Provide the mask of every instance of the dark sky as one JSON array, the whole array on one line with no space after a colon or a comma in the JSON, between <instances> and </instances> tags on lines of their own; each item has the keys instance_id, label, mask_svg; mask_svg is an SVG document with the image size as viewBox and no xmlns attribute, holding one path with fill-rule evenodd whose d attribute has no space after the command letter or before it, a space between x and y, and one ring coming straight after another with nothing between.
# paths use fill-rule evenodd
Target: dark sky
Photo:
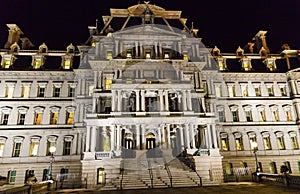
<instances>
[{"instance_id":1,"label":"dark sky","mask_svg":"<svg viewBox=\"0 0 300 194\"><path fill-rule=\"evenodd\" d=\"M153 0L150 2L168 10L182 10L182 17L188 18L188 27L193 20L195 28L199 28L198 36L202 38L204 44L209 47L213 47L216 45L224 52L231 52L236 50L239 45L242 47L260 30L268 30L267 39L269 48L273 52L278 52L282 44L287 43L294 49L300 49L300 0L209 0L205 1L201 0ZM73 44L78 45L84 43L87 39L89 35L87 26L91 25L95 25L95 21L98 17L100 27L103 27L102 15L109 15L109 8L126 8L138 3L138 0L30 0L1 0L0 5L0 48L3 48L6 41L8 33L6 23L16 23L30 40L37 46L45 42L48 46L50 50L63 49L72 42Z\"/></svg>"}]
</instances>

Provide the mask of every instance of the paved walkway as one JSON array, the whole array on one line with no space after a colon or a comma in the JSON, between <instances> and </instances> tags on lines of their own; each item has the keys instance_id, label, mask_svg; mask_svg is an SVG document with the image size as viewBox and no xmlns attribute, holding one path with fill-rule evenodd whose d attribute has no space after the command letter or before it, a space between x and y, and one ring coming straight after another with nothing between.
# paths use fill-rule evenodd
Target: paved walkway
<instances>
[{"instance_id":1,"label":"paved walkway","mask_svg":"<svg viewBox=\"0 0 300 194\"><path fill-rule=\"evenodd\" d=\"M219 186L196 187L188 188L176 188L154 189L147 189L133 190L111 191L103 191L81 190L71 190L57 191L56 193L90 193L113 194L204 194L260 194L300 194L300 189L295 189L277 186L263 184L253 183L230 183L228 184L223 184Z\"/></svg>"}]
</instances>

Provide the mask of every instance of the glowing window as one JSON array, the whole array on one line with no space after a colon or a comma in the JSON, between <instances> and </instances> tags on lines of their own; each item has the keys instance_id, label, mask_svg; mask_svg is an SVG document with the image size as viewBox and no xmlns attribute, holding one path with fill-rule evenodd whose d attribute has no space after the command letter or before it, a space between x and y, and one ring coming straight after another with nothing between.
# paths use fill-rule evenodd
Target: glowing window
<instances>
[{"instance_id":1,"label":"glowing window","mask_svg":"<svg viewBox=\"0 0 300 194\"><path fill-rule=\"evenodd\" d=\"M0 157L3 157L4 151L4 146L5 144L1 142L0 143Z\"/></svg>"},{"instance_id":2,"label":"glowing window","mask_svg":"<svg viewBox=\"0 0 300 194\"><path fill-rule=\"evenodd\" d=\"M112 51L107 51L106 58L106 59L111 60L109 59L113 59Z\"/></svg>"},{"instance_id":3,"label":"glowing window","mask_svg":"<svg viewBox=\"0 0 300 194\"><path fill-rule=\"evenodd\" d=\"M112 80L110 79L106 79L105 82L105 90L111 90L111 88Z\"/></svg>"},{"instance_id":4,"label":"glowing window","mask_svg":"<svg viewBox=\"0 0 300 194\"><path fill-rule=\"evenodd\" d=\"M264 146L266 150L271 150L272 149L271 145L270 136L267 136L263 137Z\"/></svg>"},{"instance_id":5,"label":"glowing window","mask_svg":"<svg viewBox=\"0 0 300 194\"><path fill-rule=\"evenodd\" d=\"M126 57L127 59L131 59L132 57L132 50L127 50Z\"/></svg>"},{"instance_id":6,"label":"glowing window","mask_svg":"<svg viewBox=\"0 0 300 194\"><path fill-rule=\"evenodd\" d=\"M64 69L70 69L71 67L71 60L67 59L64 61Z\"/></svg>"},{"instance_id":7,"label":"glowing window","mask_svg":"<svg viewBox=\"0 0 300 194\"><path fill-rule=\"evenodd\" d=\"M5 97L10 98L14 97L13 96L14 88L15 87L9 86L6 87L6 92Z\"/></svg>"},{"instance_id":8,"label":"glowing window","mask_svg":"<svg viewBox=\"0 0 300 194\"><path fill-rule=\"evenodd\" d=\"M225 151L229 151L229 144L228 137L226 133L221 133L220 136L221 136L221 140L222 150Z\"/></svg>"},{"instance_id":9,"label":"glowing window","mask_svg":"<svg viewBox=\"0 0 300 194\"><path fill-rule=\"evenodd\" d=\"M259 86L255 86L254 90L255 88L255 92L256 96L261 96L261 91Z\"/></svg>"},{"instance_id":10,"label":"glowing window","mask_svg":"<svg viewBox=\"0 0 300 194\"><path fill-rule=\"evenodd\" d=\"M248 85L243 85L245 84L241 85L241 88L243 97L248 97Z\"/></svg>"},{"instance_id":11,"label":"glowing window","mask_svg":"<svg viewBox=\"0 0 300 194\"><path fill-rule=\"evenodd\" d=\"M273 86L268 86L267 88L269 96L274 96L274 91Z\"/></svg>"},{"instance_id":12,"label":"glowing window","mask_svg":"<svg viewBox=\"0 0 300 194\"><path fill-rule=\"evenodd\" d=\"M167 52L165 52L164 55L164 59L169 59L170 57L169 53Z\"/></svg>"},{"instance_id":13,"label":"glowing window","mask_svg":"<svg viewBox=\"0 0 300 194\"><path fill-rule=\"evenodd\" d=\"M292 121L292 117L291 110L287 110L285 111L286 117L287 122L288 121Z\"/></svg>"},{"instance_id":14,"label":"glowing window","mask_svg":"<svg viewBox=\"0 0 300 194\"><path fill-rule=\"evenodd\" d=\"M21 146L22 143L20 142L14 142L13 152L12 157L19 157L20 156Z\"/></svg>"},{"instance_id":15,"label":"glowing window","mask_svg":"<svg viewBox=\"0 0 300 194\"><path fill-rule=\"evenodd\" d=\"M244 149L242 139L242 137L237 137L235 140L236 145L236 149L239 151L243 151Z\"/></svg>"},{"instance_id":16,"label":"glowing window","mask_svg":"<svg viewBox=\"0 0 300 194\"><path fill-rule=\"evenodd\" d=\"M51 155L50 151L50 147L54 146L55 148L56 146L56 142L54 141L49 141L48 139L47 144L46 155L49 156Z\"/></svg>"},{"instance_id":17,"label":"glowing window","mask_svg":"<svg viewBox=\"0 0 300 194\"><path fill-rule=\"evenodd\" d=\"M264 110L259 110L259 114L260 120L261 122L265 122L266 121L266 117L265 112Z\"/></svg>"},{"instance_id":18,"label":"glowing window","mask_svg":"<svg viewBox=\"0 0 300 194\"><path fill-rule=\"evenodd\" d=\"M21 97L25 98L29 98L30 86L26 85L24 85L23 84L22 89Z\"/></svg>"},{"instance_id":19,"label":"glowing window","mask_svg":"<svg viewBox=\"0 0 300 194\"><path fill-rule=\"evenodd\" d=\"M58 116L58 112L52 112L50 116L50 120L51 118L50 123L51 124L54 125L52 124L57 124Z\"/></svg>"},{"instance_id":20,"label":"glowing window","mask_svg":"<svg viewBox=\"0 0 300 194\"><path fill-rule=\"evenodd\" d=\"M272 112L274 121L277 122L280 120L279 117L279 115L278 110L273 110Z\"/></svg>"},{"instance_id":21,"label":"glowing window","mask_svg":"<svg viewBox=\"0 0 300 194\"><path fill-rule=\"evenodd\" d=\"M37 156L38 152L39 142L35 141L33 141L30 143L30 147L29 156Z\"/></svg>"},{"instance_id":22,"label":"glowing window","mask_svg":"<svg viewBox=\"0 0 300 194\"><path fill-rule=\"evenodd\" d=\"M34 124L36 125L40 125L42 120L43 114L41 113L35 113L35 117Z\"/></svg>"},{"instance_id":23,"label":"glowing window","mask_svg":"<svg viewBox=\"0 0 300 194\"><path fill-rule=\"evenodd\" d=\"M235 91L235 86L230 84L229 86L228 84L228 93L229 97L235 97L236 96Z\"/></svg>"},{"instance_id":24,"label":"glowing window","mask_svg":"<svg viewBox=\"0 0 300 194\"><path fill-rule=\"evenodd\" d=\"M291 136L291 138L292 148L296 150L299 149L298 140L297 141L297 136Z\"/></svg>"},{"instance_id":25,"label":"glowing window","mask_svg":"<svg viewBox=\"0 0 300 194\"><path fill-rule=\"evenodd\" d=\"M74 114L73 112L67 112L66 119L66 124L70 125L73 124L73 120Z\"/></svg>"},{"instance_id":26,"label":"glowing window","mask_svg":"<svg viewBox=\"0 0 300 194\"><path fill-rule=\"evenodd\" d=\"M189 58L187 54L183 54L183 59L184 61L188 61L189 59Z\"/></svg>"}]
</instances>

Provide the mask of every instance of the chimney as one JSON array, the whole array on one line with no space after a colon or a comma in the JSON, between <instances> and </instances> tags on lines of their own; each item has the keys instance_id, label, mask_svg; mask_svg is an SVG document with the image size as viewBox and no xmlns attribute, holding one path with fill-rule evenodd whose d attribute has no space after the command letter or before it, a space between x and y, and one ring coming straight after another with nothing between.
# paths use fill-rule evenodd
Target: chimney
<instances>
[{"instance_id":1,"label":"chimney","mask_svg":"<svg viewBox=\"0 0 300 194\"><path fill-rule=\"evenodd\" d=\"M7 24L7 26L9 29L8 39L4 47L5 49L9 49L12 44L17 43L18 43L20 39L20 35L24 34L23 33L19 27L15 24Z\"/></svg>"},{"instance_id":2,"label":"chimney","mask_svg":"<svg viewBox=\"0 0 300 194\"><path fill-rule=\"evenodd\" d=\"M262 30L260 31L256 34L254 39L259 41L259 43L261 44L257 45L261 47L257 49L259 50L257 51L260 51L262 47L266 50L267 53L270 53L270 51L267 45L265 33L266 35L267 31L262 31Z\"/></svg>"}]
</instances>

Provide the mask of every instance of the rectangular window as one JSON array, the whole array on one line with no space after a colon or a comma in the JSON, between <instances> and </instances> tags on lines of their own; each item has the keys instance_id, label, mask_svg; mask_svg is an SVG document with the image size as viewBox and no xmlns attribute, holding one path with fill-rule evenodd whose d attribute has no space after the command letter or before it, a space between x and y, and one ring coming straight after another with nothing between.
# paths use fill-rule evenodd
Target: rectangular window
<instances>
[{"instance_id":1,"label":"rectangular window","mask_svg":"<svg viewBox=\"0 0 300 194\"><path fill-rule=\"evenodd\" d=\"M14 87L8 87L7 85L6 90L6 92L5 97L10 98L12 98L13 97Z\"/></svg>"},{"instance_id":2,"label":"rectangular window","mask_svg":"<svg viewBox=\"0 0 300 194\"><path fill-rule=\"evenodd\" d=\"M248 85L243 85L241 86L242 92L243 97L248 97Z\"/></svg>"},{"instance_id":3,"label":"rectangular window","mask_svg":"<svg viewBox=\"0 0 300 194\"><path fill-rule=\"evenodd\" d=\"M49 156L51 155L50 150L49 150L51 146L57 147L56 146L56 142L52 141L54 142L50 141L47 141L47 146L46 155Z\"/></svg>"},{"instance_id":4,"label":"rectangular window","mask_svg":"<svg viewBox=\"0 0 300 194\"><path fill-rule=\"evenodd\" d=\"M105 90L111 90L111 88L112 80L110 79L106 79L105 82Z\"/></svg>"},{"instance_id":5,"label":"rectangular window","mask_svg":"<svg viewBox=\"0 0 300 194\"><path fill-rule=\"evenodd\" d=\"M235 90L235 86L233 85L229 85L228 88L228 93L229 97L235 97L236 95Z\"/></svg>"},{"instance_id":6,"label":"rectangular window","mask_svg":"<svg viewBox=\"0 0 300 194\"><path fill-rule=\"evenodd\" d=\"M229 151L229 142L227 137L225 137L221 139L222 149L224 151Z\"/></svg>"},{"instance_id":7,"label":"rectangular window","mask_svg":"<svg viewBox=\"0 0 300 194\"><path fill-rule=\"evenodd\" d=\"M274 96L274 93L273 86L268 86L267 88L269 96Z\"/></svg>"},{"instance_id":8,"label":"rectangular window","mask_svg":"<svg viewBox=\"0 0 300 194\"><path fill-rule=\"evenodd\" d=\"M239 121L238 112L237 110L233 111L232 112L233 122L238 122Z\"/></svg>"},{"instance_id":9,"label":"rectangular window","mask_svg":"<svg viewBox=\"0 0 300 194\"><path fill-rule=\"evenodd\" d=\"M24 125L25 121L26 114L24 113L19 113L18 124L19 125Z\"/></svg>"},{"instance_id":10,"label":"rectangular window","mask_svg":"<svg viewBox=\"0 0 300 194\"><path fill-rule=\"evenodd\" d=\"M271 150L272 149L271 144L270 138L268 135L267 137L263 137L264 144L265 150Z\"/></svg>"},{"instance_id":11,"label":"rectangular window","mask_svg":"<svg viewBox=\"0 0 300 194\"><path fill-rule=\"evenodd\" d=\"M245 110L246 118L247 122L252 122L253 121L252 117L252 113L251 110L247 110L246 112Z\"/></svg>"},{"instance_id":12,"label":"rectangular window","mask_svg":"<svg viewBox=\"0 0 300 194\"><path fill-rule=\"evenodd\" d=\"M165 52L164 55L164 59L169 59L170 57L170 56L169 52Z\"/></svg>"},{"instance_id":13,"label":"rectangular window","mask_svg":"<svg viewBox=\"0 0 300 194\"><path fill-rule=\"evenodd\" d=\"M43 87L39 87L38 90L38 97L45 97L45 88Z\"/></svg>"},{"instance_id":14,"label":"rectangular window","mask_svg":"<svg viewBox=\"0 0 300 194\"><path fill-rule=\"evenodd\" d=\"M145 52L145 55L146 59L151 59L151 50L147 49Z\"/></svg>"},{"instance_id":15,"label":"rectangular window","mask_svg":"<svg viewBox=\"0 0 300 194\"><path fill-rule=\"evenodd\" d=\"M216 97L221 97L222 95L221 86L219 85L217 86L215 86L215 93Z\"/></svg>"},{"instance_id":16,"label":"rectangular window","mask_svg":"<svg viewBox=\"0 0 300 194\"><path fill-rule=\"evenodd\" d=\"M35 113L35 117L34 124L36 125L40 125L42 120L43 114L41 113Z\"/></svg>"},{"instance_id":17,"label":"rectangular window","mask_svg":"<svg viewBox=\"0 0 300 194\"><path fill-rule=\"evenodd\" d=\"M237 138L235 139L236 145L236 147L237 151L243 151L244 149L242 139L242 137Z\"/></svg>"},{"instance_id":18,"label":"rectangular window","mask_svg":"<svg viewBox=\"0 0 300 194\"><path fill-rule=\"evenodd\" d=\"M53 125L57 124L58 116L58 112L51 112L50 117L51 121L50 119L50 124Z\"/></svg>"},{"instance_id":19,"label":"rectangular window","mask_svg":"<svg viewBox=\"0 0 300 194\"><path fill-rule=\"evenodd\" d=\"M255 92L256 96L261 96L261 91L259 86L256 86L255 88Z\"/></svg>"},{"instance_id":20,"label":"rectangular window","mask_svg":"<svg viewBox=\"0 0 300 194\"><path fill-rule=\"evenodd\" d=\"M68 175L69 169L63 168L60 170L61 178L60 180L67 180L68 179Z\"/></svg>"},{"instance_id":21,"label":"rectangular window","mask_svg":"<svg viewBox=\"0 0 300 194\"><path fill-rule=\"evenodd\" d=\"M31 156L37 156L38 152L39 142L32 142L30 143L30 147L29 156L33 157Z\"/></svg>"},{"instance_id":22,"label":"rectangular window","mask_svg":"<svg viewBox=\"0 0 300 194\"><path fill-rule=\"evenodd\" d=\"M298 136L292 136L291 139L292 144L292 148L295 150L298 150L299 148L297 137Z\"/></svg>"},{"instance_id":23,"label":"rectangular window","mask_svg":"<svg viewBox=\"0 0 300 194\"><path fill-rule=\"evenodd\" d=\"M4 143L0 143L0 157L3 157L4 153Z\"/></svg>"},{"instance_id":24,"label":"rectangular window","mask_svg":"<svg viewBox=\"0 0 300 194\"><path fill-rule=\"evenodd\" d=\"M73 124L73 120L74 114L73 112L67 112L66 115L66 124L70 125Z\"/></svg>"},{"instance_id":25,"label":"rectangular window","mask_svg":"<svg viewBox=\"0 0 300 194\"><path fill-rule=\"evenodd\" d=\"M273 118L275 122L277 122L281 119L279 119L279 115L278 110L274 110L273 112L272 110L273 116Z\"/></svg>"},{"instance_id":26,"label":"rectangular window","mask_svg":"<svg viewBox=\"0 0 300 194\"><path fill-rule=\"evenodd\" d=\"M280 86L280 91L282 96L287 96L286 88L287 87L283 86L281 88Z\"/></svg>"},{"instance_id":27,"label":"rectangular window","mask_svg":"<svg viewBox=\"0 0 300 194\"><path fill-rule=\"evenodd\" d=\"M284 140L283 136L279 136L281 137L277 137L278 147L280 150L285 150L285 147Z\"/></svg>"},{"instance_id":28,"label":"rectangular window","mask_svg":"<svg viewBox=\"0 0 300 194\"><path fill-rule=\"evenodd\" d=\"M8 177L9 183L15 183L16 175L16 170L12 170L8 172Z\"/></svg>"},{"instance_id":29,"label":"rectangular window","mask_svg":"<svg viewBox=\"0 0 300 194\"><path fill-rule=\"evenodd\" d=\"M225 114L224 110L220 110L219 112L218 110L219 118L219 122L225 122L226 121Z\"/></svg>"},{"instance_id":30,"label":"rectangular window","mask_svg":"<svg viewBox=\"0 0 300 194\"><path fill-rule=\"evenodd\" d=\"M185 61L189 61L189 58L187 54L183 54L183 60Z\"/></svg>"},{"instance_id":31,"label":"rectangular window","mask_svg":"<svg viewBox=\"0 0 300 194\"><path fill-rule=\"evenodd\" d=\"M30 86L25 85L27 86L23 85L22 88L22 90L21 97L25 98L29 98Z\"/></svg>"},{"instance_id":32,"label":"rectangular window","mask_svg":"<svg viewBox=\"0 0 300 194\"><path fill-rule=\"evenodd\" d=\"M292 119L291 110L287 110L286 112L285 110L286 117L287 122L288 121L292 121Z\"/></svg>"},{"instance_id":33,"label":"rectangular window","mask_svg":"<svg viewBox=\"0 0 300 194\"><path fill-rule=\"evenodd\" d=\"M44 181L48 180L49 170L50 169L45 169L44 168L43 173L42 181Z\"/></svg>"},{"instance_id":34,"label":"rectangular window","mask_svg":"<svg viewBox=\"0 0 300 194\"><path fill-rule=\"evenodd\" d=\"M63 155L71 155L71 143L73 142L69 141L64 141Z\"/></svg>"},{"instance_id":35,"label":"rectangular window","mask_svg":"<svg viewBox=\"0 0 300 194\"><path fill-rule=\"evenodd\" d=\"M4 113L3 116L2 121L2 125L7 125L8 124L9 114Z\"/></svg>"},{"instance_id":36,"label":"rectangular window","mask_svg":"<svg viewBox=\"0 0 300 194\"><path fill-rule=\"evenodd\" d=\"M108 60L113 59L113 56L112 51L107 51L106 56L107 61Z\"/></svg>"},{"instance_id":37,"label":"rectangular window","mask_svg":"<svg viewBox=\"0 0 300 194\"><path fill-rule=\"evenodd\" d=\"M261 122L265 122L266 121L266 117L265 112L266 111L262 110L260 111L259 112L260 120Z\"/></svg>"},{"instance_id":38,"label":"rectangular window","mask_svg":"<svg viewBox=\"0 0 300 194\"><path fill-rule=\"evenodd\" d=\"M54 87L53 96L54 97L59 97L60 96L60 92L61 88L57 87Z\"/></svg>"},{"instance_id":39,"label":"rectangular window","mask_svg":"<svg viewBox=\"0 0 300 194\"><path fill-rule=\"evenodd\" d=\"M21 147L21 143L19 142L15 142L14 144L12 157L19 157L20 155Z\"/></svg>"},{"instance_id":40,"label":"rectangular window","mask_svg":"<svg viewBox=\"0 0 300 194\"><path fill-rule=\"evenodd\" d=\"M75 97L75 88L71 87L69 87L69 89L68 96L71 97Z\"/></svg>"}]
</instances>

